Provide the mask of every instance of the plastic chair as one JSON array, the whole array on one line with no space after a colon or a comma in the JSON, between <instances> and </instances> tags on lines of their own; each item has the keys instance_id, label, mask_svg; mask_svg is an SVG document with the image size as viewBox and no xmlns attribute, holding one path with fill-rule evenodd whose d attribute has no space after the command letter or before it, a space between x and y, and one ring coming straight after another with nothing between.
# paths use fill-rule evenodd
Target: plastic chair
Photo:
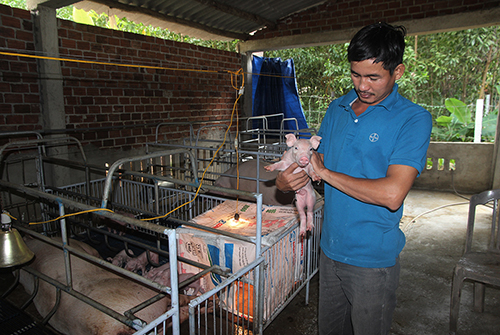
<instances>
[{"instance_id":1,"label":"plastic chair","mask_svg":"<svg viewBox=\"0 0 500 335\"><path fill-rule=\"evenodd\" d=\"M479 194L472 196L470 200L466 238L465 250L464 254L455 267L453 277L450 307L450 335L456 335L459 312L461 292L464 280L469 280L474 282L474 311L479 312L483 312L484 308L484 302L485 284L500 287L500 229L499 210L500 189L485 191ZM472 251L473 243L473 237L477 206L486 204L493 207L492 212L491 227L489 239L481 251ZM477 241L475 241L474 246L478 246Z\"/></svg>"}]
</instances>

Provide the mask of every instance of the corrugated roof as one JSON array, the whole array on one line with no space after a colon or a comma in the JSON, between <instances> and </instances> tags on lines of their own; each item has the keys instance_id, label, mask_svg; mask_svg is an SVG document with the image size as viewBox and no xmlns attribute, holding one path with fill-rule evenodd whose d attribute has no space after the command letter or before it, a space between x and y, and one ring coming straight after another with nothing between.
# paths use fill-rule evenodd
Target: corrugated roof
<instances>
[{"instance_id":1,"label":"corrugated roof","mask_svg":"<svg viewBox=\"0 0 500 335\"><path fill-rule=\"evenodd\" d=\"M74 3L76 7L87 11L91 9L99 13L103 12L120 17L127 17L129 20L159 27L195 38L220 40L247 39L252 32L266 27L272 27L280 20L294 13L302 11L308 8L325 2L325 0L256 0L250 1L244 0L110 0L96 0Z\"/></svg>"}]
</instances>

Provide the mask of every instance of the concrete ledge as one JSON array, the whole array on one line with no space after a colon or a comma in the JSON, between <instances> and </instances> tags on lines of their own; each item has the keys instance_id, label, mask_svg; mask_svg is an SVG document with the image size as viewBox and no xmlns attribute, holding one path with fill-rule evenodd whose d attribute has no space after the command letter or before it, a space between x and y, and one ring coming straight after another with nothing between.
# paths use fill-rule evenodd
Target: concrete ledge
<instances>
[{"instance_id":1,"label":"concrete ledge","mask_svg":"<svg viewBox=\"0 0 500 335\"><path fill-rule=\"evenodd\" d=\"M424 170L421 175L415 182L414 188L447 191L455 190L462 192L478 193L491 188L492 182L492 171L494 151L494 143L472 143L450 142L431 142L428 150L427 157L432 159L432 167Z\"/></svg>"}]
</instances>

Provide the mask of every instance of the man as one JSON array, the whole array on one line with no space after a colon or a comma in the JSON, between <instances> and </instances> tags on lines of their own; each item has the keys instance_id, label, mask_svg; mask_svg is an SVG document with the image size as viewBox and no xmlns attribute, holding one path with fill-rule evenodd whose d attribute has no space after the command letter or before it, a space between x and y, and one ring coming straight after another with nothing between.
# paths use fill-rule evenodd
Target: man
<instances>
[{"instance_id":1,"label":"man","mask_svg":"<svg viewBox=\"0 0 500 335\"><path fill-rule=\"evenodd\" d=\"M311 163L316 173L325 183L324 219L321 238L319 310L319 334L353 334L358 335L385 334L389 332L396 303L396 290L399 280L399 255L405 243L405 237L399 226L403 210L403 202L415 179L425 166L432 125L431 115L426 110L404 98L398 92L398 86L395 82L403 75L405 68L403 62L405 28L392 26L384 23L377 23L363 28L351 40L348 50L348 59L351 65L351 77L354 89L331 103L322 122L318 135L323 138L317 152L312 156ZM306 173L292 174L297 165L293 164L277 176L276 185L283 191L298 190L309 180Z\"/></svg>"}]
</instances>

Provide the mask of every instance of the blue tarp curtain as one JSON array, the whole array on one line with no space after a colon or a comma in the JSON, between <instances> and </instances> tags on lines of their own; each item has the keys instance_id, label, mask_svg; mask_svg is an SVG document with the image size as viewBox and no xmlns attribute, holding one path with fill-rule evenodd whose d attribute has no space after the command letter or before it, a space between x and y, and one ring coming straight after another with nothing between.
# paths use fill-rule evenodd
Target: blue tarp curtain
<instances>
[{"instance_id":1,"label":"blue tarp curtain","mask_svg":"<svg viewBox=\"0 0 500 335\"><path fill-rule=\"evenodd\" d=\"M293 59L283 61L279 58L274 58L260 57L254 55L252 61L252 96L253 102L252 115L257 116L268 115L280 113L284 113L284 118L296 118L298 123L299 129L306 129L308 128L298 94L297 86L295 76L295 71ZM275 118L269 118L269 129L280 129L281 123L281 119ZM293 121L285 121L284 128L288 130L296 130L296 123ZM255 121L253 127L259 127L258 121Z\"/></svg>"}]
</instances>

